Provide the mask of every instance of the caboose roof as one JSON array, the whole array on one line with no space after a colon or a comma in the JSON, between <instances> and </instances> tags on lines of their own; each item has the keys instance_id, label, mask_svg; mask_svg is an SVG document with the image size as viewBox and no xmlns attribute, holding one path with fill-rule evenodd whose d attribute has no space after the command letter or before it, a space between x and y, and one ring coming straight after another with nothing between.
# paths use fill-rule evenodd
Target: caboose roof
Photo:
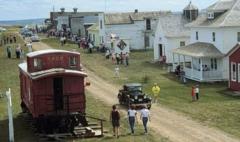
<instances>
[{"instance_id":1,"label":"caboose roof","mask_svg":"<svg viewBox=\"0 0 240 142\"><path fill-rule=\"evenodd\" d=\"M61 50L53 49L48 49L44 50L41 50L33 52L27 54L27 57L31 57L38 56L43 54L56 53L67 53L76 54L80 55L80 53L72 51Z\"/></svg>"},{"instance_id":2,"label":"caboose roof","mask_svg":"<svg viewBox=\"0 0 240 142\"><path fill-rule=\"evenodd\" d=\"M61 74L73 74L79 76L87 77L87 74L81 71L67 69L61 68L54 68L46 70L30 73L27 71L27 63L21 63L20 65L19 63L19 68L24 72L29 75L32 79L39 79L45 77Z\"/></svg>"}]
</instances>

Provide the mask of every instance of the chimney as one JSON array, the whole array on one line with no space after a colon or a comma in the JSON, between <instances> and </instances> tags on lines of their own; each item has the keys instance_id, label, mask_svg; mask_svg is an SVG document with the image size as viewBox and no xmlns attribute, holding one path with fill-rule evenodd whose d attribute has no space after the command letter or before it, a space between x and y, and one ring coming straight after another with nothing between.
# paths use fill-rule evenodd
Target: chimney
<instances>
[{"instance_id":1,"label":"chimney","mask_svg":"<svg viewBox=\"0 0 240 142\"><path fill-rule=\"evenodd\" d=\"M65 8L60 8L61 13L64 13L65 12Z\"/></svg>"},{"instance_id":2,"label":"chimney","mask_svg":"<svg viewBox=\"0 0 240 142\"><path fill-rule=\"evenodd\" d=\"M78 8L73 8L74 13L77 13Z\"/></svg>"},{"instance_id":3,"label":"chimney","mask_svg":"<svg viewBox=\"0 0 240 142\"><path fill-rule=\"evenodd\" d=\"M135 8L134 13L138 13L138 9L136 9Z\"/></svg>"}]
</instances>

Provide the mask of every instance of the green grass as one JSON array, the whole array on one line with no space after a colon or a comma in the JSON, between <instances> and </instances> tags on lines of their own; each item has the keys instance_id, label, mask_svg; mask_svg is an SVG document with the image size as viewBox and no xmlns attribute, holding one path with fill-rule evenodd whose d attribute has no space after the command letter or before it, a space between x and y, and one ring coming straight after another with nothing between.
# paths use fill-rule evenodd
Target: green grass
<instances>
[{"instance_id":1,"label":"green grass","mask_svg":"<svg viewBox=\"0 0 240 142\"><path fill-rule=\"evenodd\" d=\"M20 105L20 90L18 64L23 61L15 58L9 59L6 56L6 52L4 47L0 47L0 93L2 94L11 87L12 93L13 110L14 118L14 125L15 141L20 142L34 142L38 140L38 139L31 130L29 125L20 114L21 110ZM109 120L108 122L111 106L108 106L99 100L96 99L91 95L87 92L87 113L92 116L102 118L108 120L104 124L104 129L108 131L105 137L101 138L87 139L80 139L76 141L85 142L83 141L90 142L100 141L109 142L116 141L121 142L134 141L145 142L149 141L154 142L168 142L169 140L163 137L159 137L152 132L147 136L142 134L143 130L142 125L136 125L137 132L136 130L136 135L132 136L127 135L129 131L128 126L126 118L121 118L121 135L119 139L112 138L112 130ZM0 142L4 142L8 141L8 125L7 110L7 106L6 108L7 102L6 97L0 99ZM18 41L22 44L22 46L26 54L27 48L23 46L24 42L19 39Z\"/></svg>"},{"instance_id":2,"label":"green grass","mask_svg":"<svg viewBox=\"0 0 240 142\"><path fill-rule=\"evenodd\" d=\"M119 142L134 142L132 141L141 142L169 142L169 140L168 139L158 135L155 135L150 129L150 131L149 135L144 135L143 132L144 132L142 124L139 122L140 123L136 125L135 130L136 130L135 135L129 135L130 130L127 122L128 122L127 118L122 116L127 115L122 113L121 112L120 127L120 135L119 139L117 139L114 137L113 136L111 123L109 120L109 115L111 110L111 106L104 104L101 100L95 99L93 95L92 95L87 92L87 113L96 117L101 118L106 120L108 121L104 122L104 130L108 131L108 133L106 133L104 137L100 138L99 138L80 140L78 141L93 142L97 141L110 142L116 141Z\"/></svg>"},{"instance_id":3,"label":"green grass","mask_svg":"<svg viewBox=\"0 0 240 142\"><path fill-rule=\"evenodd\" d=\"M89 69L94 72L101 77L111 83L120 85L127 82L143 82L145 77L149 78L148 82L144 85L144 89L147 93L151 94L151 88L154 82L156 82L160 85L161 89L160 98L160 103L167 107L181 112L185 114L202 123L211 127L216 127L226 132L234 135L240 138L240 118L239 120L240 112L240 104L239 97L235 97L227 96L220 92L227 90L227 83L204 83L200 84L200 101L192 103L191 100L191 87L197 83L189 80L186 85L180 83L176 76L172 74L167 73L167 69L159 65L149 63L153 58L153 51L141 52L132 52L130 55L130 66L128 67L120 66L120 78L118 79L114 78L114 69L115 65L112 64L110 60L106 60L103 54L97 53L89 54L82 49L78 49L76 45L68 44L60 49L71 50L75 49L81 53L81 63ZM44 42L52 46L52 47L59 48L59 41L55 39L46 39L42 41Z\"/></svg>"},{"instance_id":4,"label":"green grass","mask_svg":"<svg viewBox=\"0 0 240 142\"><path fill-rule=\"evenodd\" d=\"M6 53L5 47L0 47L0 93L2 94L10 88L11 88L12 93L13 111L14 117L14 121L15 137L16 141L24 142L29 141L34 141L34 136L30 129L25 125L25 121L20 117L19 116L20 111L21 113L20 106L20 96L19 91L20 93L19 81L18 64L22 62L22 60L16 59L15 54L14 55L15 51L16 50L12 49L13 56L12 54L12 59L7 59L5 51ZM7 106L7 100L5 96L4 98L0 98L0 142L4 142L8 141L8 126L7 109L6 104ZM18 39L17 39L22 46L26 54L26 47L23 46L23 41L19 39L19 36ZM12 45L13 47L17 45Z\"/></svg>"}]
</instances>

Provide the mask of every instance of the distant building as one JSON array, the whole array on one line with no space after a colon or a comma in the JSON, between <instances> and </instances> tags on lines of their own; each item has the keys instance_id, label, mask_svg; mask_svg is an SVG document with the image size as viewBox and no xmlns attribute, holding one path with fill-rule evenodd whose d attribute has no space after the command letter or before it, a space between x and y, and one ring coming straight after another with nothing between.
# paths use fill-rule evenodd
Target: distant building
<instances>
[{"instance_id":1,"label":"distant building","mask_svg":"<svg viewBox=\"0 0 240 142\"><path fill-rule=\"evenodd\" d=\"M57 31L70 31L74 34L77 34L81 36L81 37L85 37L88 35L87 30L88 28L99 21L99 14L103 12L79 12L78 13L77 8L73 8L73 11L71 12L65 12L65 8L61 8L59 12L50 12L50 20L55 29L57 29Z\"/></svg>"},{"instance_id":2,"label":"distant building","mask_svg":"<svg viewBox=\"0 0 240 142\"><path fill-rule=\"evenodd\" d=\"M99 46L100 44L99 28L99 25L97 24L95 24L93 25L87 29L88 33L88 38L91 39L89 40L93 42L94 46Z\"/></svg>"},{"instance_id":3,"label":"distant building","mask_svg":"<svg viewBox=\"0 0 240 142\"><path fill-rule=\"evenodd\" d=\"M215 3L207 8L205 13L199 16L196 20L191 23L187 25L191 30L190 44L173 50L173 66L174 68L178 65L182 66L183 69L187 78L198 81L203 82L229 80L229 59L227 54L240 40L240 0L220 0Z\"/></svg>"},{"instance_id":4,"label":"distant building","mask_svg":"<svg viewBox=\"0 0 240 142\"><path fill-rule=\"evenodd\" d=\"M100 14L99 21L99 32L101 40L101 43L103 43L107 45L107 46L111 46L111 35L115 35L121 39L123 39L128 40L130 45L130 49L146 49L153 48L153 45L154 35L159 17L168 13L170 13L166 11L166 12L159 11L155 12L138 12L138 10L133 11L135 12L120 13L116 13Z\"/></svg>"},{"instance_id":5,"label":"distant building","mask_svg":"<svg viewBox=\"0 0 240 142\"><path fill-rule=\"evenodd\" d=\"M154 60L157 61L165 63L172 63L173 61L172 54L172 50L175 48L181 47L186 45L189 44L190 40L190 29L189 27L185 27L186 24L195 20L198 16L198 7L194 6L191 2L184 8L183 13L170 13L166 15L161 15L159 18L158 24L156 29L154 43Z\"/></svg>"}]
</instances>

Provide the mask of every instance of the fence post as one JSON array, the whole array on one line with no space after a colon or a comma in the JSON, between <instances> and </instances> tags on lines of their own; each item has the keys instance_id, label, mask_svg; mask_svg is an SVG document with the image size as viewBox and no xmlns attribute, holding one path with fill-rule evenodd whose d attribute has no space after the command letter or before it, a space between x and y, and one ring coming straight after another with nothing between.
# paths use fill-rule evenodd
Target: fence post
<instances>
[{"instance_id":1,"label":"fence post","mask_svg":"<svg viewBox=\"0 0 240 142\"><path fill-rule=\"evenodd\" d=\"M11 91L10 87L8 91L6 91L6 94L8 102L8 110L9 124L9 142L14 142L14 132L13 123L12 108L11 92Z\"/></svg>"}]
</instances>

